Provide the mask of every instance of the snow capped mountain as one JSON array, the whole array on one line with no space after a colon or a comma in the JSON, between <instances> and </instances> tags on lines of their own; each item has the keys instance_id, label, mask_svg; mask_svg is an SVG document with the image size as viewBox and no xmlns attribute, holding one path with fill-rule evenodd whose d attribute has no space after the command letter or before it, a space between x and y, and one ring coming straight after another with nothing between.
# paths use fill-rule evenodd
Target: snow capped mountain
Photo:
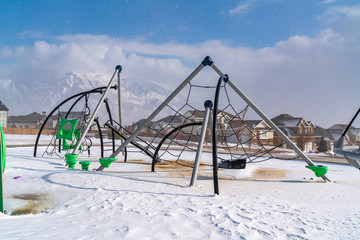
<instances>
[{"instance_id":1,"label":"snow capped mountain","mask_svg":"<svg viewBox=\"0 0 360 240\"><path fill-rule=\"evenodd\" d=\"M0 80L0 87L1 99L10 110L10 115L27 114L31 112L40 112L45 111L48 113L61 102L67 98L81 92L87 91L99 87L107 86L109 78L103 75L95 75L91 74L85 75L75 72L68 72L65 76L57 79L53 79L30 81L25 85L20 84L16 85L12 80ZM171 93L171 92L149 81L122 77L121 82L122 115L125 123L127 124L149 116ZM117 91L111 90L108 96L113 114L117 115L118 111L117 100ZM99 98L91 100L92 104L96 104ZM116 78L112 84L118 84Z\"/></svg>"},{"instance_id":2,"label":"snow capped mountain","mask_svg":"<svg viewBox=\"0 0 360 240\"><path fill-rule=\"evenodd\" d=\"M8 79L2 80L4 79L0 79L0 99L8 108L13 100L20 101L24 100L23 99L21 92L22 92L21 87L17 88L13 82L12 80Z\"/></svg>"}]
</instances>

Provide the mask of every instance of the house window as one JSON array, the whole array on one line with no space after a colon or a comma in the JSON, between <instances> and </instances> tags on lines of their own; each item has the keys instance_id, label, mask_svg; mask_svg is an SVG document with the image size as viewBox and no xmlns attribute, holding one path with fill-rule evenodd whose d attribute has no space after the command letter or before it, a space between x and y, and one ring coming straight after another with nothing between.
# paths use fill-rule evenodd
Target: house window
<instances>
[{"instance_id":1,"label":"house window","mask_svg":"<svg viewBox=\"0 0 360 240\"><path fill-rule=\"evenodd\" d=\"M264 130L260 130L260 139L267 139L268 137L268 131Z\"/></svg>"},{"instance_id":2,"label":"house window","mask_svg":"<svg viewBox=\"0 0 360 240\"><path fill-rule=\"evenodd\" d=\"M303 128L299 127L299 133L302 134L302 129Z\"/></svg>"}]
</instances>

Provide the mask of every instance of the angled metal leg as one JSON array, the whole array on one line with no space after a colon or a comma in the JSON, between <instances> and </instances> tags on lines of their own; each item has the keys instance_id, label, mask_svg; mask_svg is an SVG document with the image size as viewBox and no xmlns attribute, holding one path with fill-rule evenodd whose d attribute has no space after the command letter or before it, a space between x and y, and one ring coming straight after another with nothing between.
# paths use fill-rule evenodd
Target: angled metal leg
<instances>
[{"instance_id":1,"label":"angled metal leg","mask_svg":"<svg viewBox=\"0 0 360 240\"><path fill-rule=\"evenodd\" d=\"M117 73L121 72L122 68L119 64L117 67L116 65L116 69L113 75L108 84L106 89L103 93L101 98L98 103L92 115L89 120L89 121L80 138L74 148L72 154L74 155L78 153L78 150L81 144L90 128L92 123L94 120L103 102L111 87L113 81Z\"/></svg>"},{"instance_id":2,"label":"angled metal leg","mask_svg":"<svg viewBox=\"0 0 360 240\"><path fill-rule=\"evenodd\" d=\"M228 79L226 83L247 103L270 127L281 137L283 141L287 143L298 155L302 157L305 162L310 166L315 166L315 165L294 143L276 126L259 108L243 93ZM321 178L326 181L331 181L324 175L322 175Z\"/></svg>"},{"instance_id":3,"label":"angled metal leg","mask_svg":"<svg viewBox=\"0 0 360 240\"><path fill-rule=\"evenodd\" d=\"M205 109L205 111L202 125L199 142L198 143L196 155L195 159L194 166L190 183L190 187L191 186L195 185L196 180L202 152L203 148L203 144L205 139L206 132L209 119L209 114L211 110L213 104L212 103L210 100L208 100L204 103Z\"/></svg>"}]
</instances>

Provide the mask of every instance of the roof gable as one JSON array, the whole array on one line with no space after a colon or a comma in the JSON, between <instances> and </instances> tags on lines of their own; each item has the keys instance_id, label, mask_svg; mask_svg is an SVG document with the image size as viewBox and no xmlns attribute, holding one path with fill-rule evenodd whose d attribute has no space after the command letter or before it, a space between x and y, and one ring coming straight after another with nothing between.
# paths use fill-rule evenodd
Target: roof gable
<instances>
[{"instance_id":1,"label":"roof gable","mask_svg":"<svg viewBox=\"0 0 360 240\"><path fill-rule=\"evenodd\" d=\"M307 126L309 124L303 119L305 118L297 117L296 118L288 114L281 114L271 119L278 127L295 127L299 126L303 121L304 126Z\"/></svg>"},{"instance_id":2,"label":"roof gable","mask_svg":"<svg viewBox=\"0 0 360 240\"><path fill-rule=\"evenodd\" d=\"M9 111L9 110L1 100L0 103L0 111Z\"/></svg>"}]
</instances>

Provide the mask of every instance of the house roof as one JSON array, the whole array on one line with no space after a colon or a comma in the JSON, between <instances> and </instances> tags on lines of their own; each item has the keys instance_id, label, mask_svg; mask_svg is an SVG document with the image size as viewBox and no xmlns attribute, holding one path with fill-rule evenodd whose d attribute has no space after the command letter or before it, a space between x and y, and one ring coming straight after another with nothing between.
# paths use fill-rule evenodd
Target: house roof
<instances>
[{"instance_id":1,"label":"house roof","mask_svg":"<svg viewBox=\"0 0 360 240\"><path fill-rule=\"evenodd\" d=\"M183 117L180 115L170 115L168 116L163 118L155 122L158 123L182 123L182 121Z\"/></svg>"},{"instance_id":2,"label":"house roof","mask_svg":"<svg viewBox=\"0 0 360 240\"><path fill-rule=\"evenodd\" d=\"M72 111L72 113L71 111L67 117L69 119L77 119L83 116L83 112L79 111ZM67 112L63 111L55 115L53 115L52 114L51 119L56 120L60 118L64 118L66 116Z\"/></svg>"},{"instance_id":3,"label":"house roof","mask_svg":"<svg viewBox=\"0 0 360 240\"><path fill-rule=\"evenodd\" d=\"M332 136L335 140L337 140L342 136L344 129L330 129L329 127L328 131ZM353 128L348 131L346 135L349 139L350 141L355 143L356 141L356 135L359 131L359 129Z\"/></svg>"},{"instance_id":4,"label":"house roof","mask_svg":"<svg viewBox=\"0 0 360 240\"><path fill-rule=\"evenodd\" d=\"M191 117L199 118L203 118L204 116L204 111L192 110L188 110L189 114L190 112Z\"/></svg>"},{"instance_id":5,"label":"house roof","mask_svg":"<svg viewBox=\"0 0 360 240\"><path fill-rule=\"evenodd\" d=\"M9 111L9 110L1 100L0 103L0 111Z\"/></svg>"},{"instance_id":6,"label":"house roof","mask_svg":"<svg viewBox=\"0 0 360 240\"><path fill-rule=\"evenodd\" d=\"M337 130L343 130L348 126L345 124L334 124L334 125L328 128L328 129ZM349 128L354 128L352 126Z\"/></svg>"},{"instance_id":7,"label":"house roof","mask_svg":"<svg viewBox=\"0 0 360 240\"><path fill-rule=\"evenodd\" d=\"M206 111L192 110L188 110L187 113L188 111L191 115L191 117L199 118L203 118L204 116L204 112ZM218 115L229 116L231 118L235 118L235 115L229 113L225 111L219 110L218 111Z\"/></svg>"},{"instance_id":8,"label":"house roof","mask_svg":"<svg viewBox=\"0 0 360 240\"><path fill-rule=\"evenodd\" d=\"M339 139L345 129L348 125L346 124L335 124L329 128L328 129L328 130L331 134L336 140ZM347 136L351 139L349 140L355 142L356 140L356 135L359 134L360 129L352 126L350 126L349 131L348 129Z\"/></svg>"},{"instance_id":9,"label":"house roof","mask_svg":"<svg viewBox=\"0 0 360 240\"><path fill-rule=\"evenodd\" d=\"M324 138L324 140L329 141L329 140L331 141L335 140L335 139L328 129L325 129L319 126L315 126L314 130L314 134L320 136Z\"/></svg>"},{"instance_id":10,"label":"house roof","mask_svg":"<svg viewBox=\"0 0 360 240\"><path fill-rule=\"evenodd\" d=\"M8 117L8 122L9 124L14 123L38 123L38 121L41 121L44 117L44 115L42 115L36 112L34 112L27 115L11 116Z\"/></svg>"},{"instance_id":11,"label":"house roof","mask_svg":"<svg viewBox=\"0 0 360 240\"><path fill-rule=\"evenodd\" d=\"M283 127L281 126L288 127L296 127L300 124L303 119L304 118L296 118L288 114L281 114L271 119L278 127Z\"/></svg>"},{"instance_id":12,"label":"house roof","mask_svg":"<svg viewBox=\"0 0 360 240\"><path fill-rule=\"evenodd\" d=\"M289 136L289 138L298 136L297 131L297 127L279 127L281 131L287 135L288 138Z\"/></svg>"},{"instance_id":13,"label":"house roof","mask_svg":"<svg viewBox=\"0 0 360 240\"><path fill-rule=\"evenodd\" d=\"M253 129L263 120L243 120L243 123L248 127L251 129Z\"/></svg>"}]
</instances>

